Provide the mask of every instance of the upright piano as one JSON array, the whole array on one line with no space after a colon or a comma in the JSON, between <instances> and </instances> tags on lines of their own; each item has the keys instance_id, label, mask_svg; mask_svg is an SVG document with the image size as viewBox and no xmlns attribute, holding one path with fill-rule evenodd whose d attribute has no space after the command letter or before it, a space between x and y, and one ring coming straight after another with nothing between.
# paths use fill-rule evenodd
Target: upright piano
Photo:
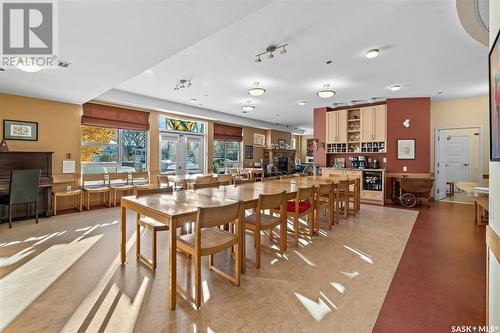
<instances>
[{"instance_id":1,"label":"upright piano","mask_svg":"<svg viewBox=\"0 0 500 333\"><path fill-rule=\"evenodd\" d=\"M39 201L39 210L44 212L46 216L51 216L51 207L50 202L52 186L52 156L53 152L19 151L14 151L12 152L0 152L0 192L8 192L9 190L11 173L12 170L41 170ZM16 205L19 207L14 207L13 212L13 217L21 217L26 215L26 213L24 205Z\"/></svg>"}]
</instances>

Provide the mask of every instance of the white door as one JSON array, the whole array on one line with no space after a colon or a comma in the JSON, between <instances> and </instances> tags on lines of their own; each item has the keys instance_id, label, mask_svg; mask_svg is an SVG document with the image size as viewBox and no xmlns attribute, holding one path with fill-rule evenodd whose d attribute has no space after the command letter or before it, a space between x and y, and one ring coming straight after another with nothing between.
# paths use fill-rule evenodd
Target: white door
<instances>
[{"instance_id":1,"label":"white door","mask_svg":"<svg viewBox=\"0 0 500 333\"><path fill-rule=\"evenodd\" d=\"M446 172L446 178L449 183L451 181L456 182L466 182L470 180L470 161L471 157L470 146L471 144L469 135L459 135L457 136L447 136L444 142L444 152Z\"/></svg>"},{"instance_id":2,"label":"white door","mask_svg":"<svg viewBox=\"0 0 500 333\"><path fill-rule=\"evenodd\" d=\"M179 175L183 175L187 173L201 173L204 169L204 151L203 136L195 135L189 135L170 133L162 133L160 139L160 172Z\"/></svg>"},{"instance_id":3,"label":"white door","mask_svg":"<svg viewBox=\"0 0 500 333\"><path fill-rule=\"evenodd\" d=\"M446 169L444 161L446 160L445 152L446 148L445 146L446 138L446 132L441 130L437 132L437 143L436 147L437 155L436 153L435 174L436 174L435 181L435 199L440 200L446 197L446 182L447 177L446 173L447 169Z\"/></svg>"}]
</instances>

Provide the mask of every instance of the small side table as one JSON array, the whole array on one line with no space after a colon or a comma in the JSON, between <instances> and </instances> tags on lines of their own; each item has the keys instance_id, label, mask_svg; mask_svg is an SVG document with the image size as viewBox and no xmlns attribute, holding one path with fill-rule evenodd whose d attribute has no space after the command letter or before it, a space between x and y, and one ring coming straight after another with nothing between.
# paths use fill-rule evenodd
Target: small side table
<instances>
[{"instance_id":1,"label":"small side table","mask_svg":"<svg viewBox=\"0 0 500 333\"><path fill-rule=\"evenodd\" d=\"M489 196L481 195L479 196L474 197L475 207L475 223L478 225L487 225L488 223L489 200Z\"/></svg>"}]
</instances>

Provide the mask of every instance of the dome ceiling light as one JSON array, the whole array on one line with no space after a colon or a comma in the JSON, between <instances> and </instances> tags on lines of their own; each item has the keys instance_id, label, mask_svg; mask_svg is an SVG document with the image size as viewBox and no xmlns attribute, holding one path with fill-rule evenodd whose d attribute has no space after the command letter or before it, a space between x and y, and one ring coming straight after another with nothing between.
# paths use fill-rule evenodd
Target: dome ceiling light
<instances>
[{"instance_id":1,"label":"dome ceiling light","mask_svg":"<svg viewBox=\"0 0 500 333\"><path fill-rule=\"evenodd\" d=\"M379 49L372 49L368 50L366 54L366 58L373 58L377 57L379 53Z\"/></svg>"},{"instance_id":2,"label":"dome ceiling light","mask_svg":"<svg viewBox=\"0 0 500 333\"><path fill-rule=\"evenodd\" d=\"M248 94L255 97L260 96L264 94L266 90L263 88L259 87L259 82L254 82L254 87L249 89L248 92Z\"/></svg>"},{"instance_id":3,"label":"dome ceiling light","mask_svg":"<svg viewBox=\"0 0 500 333\"><path fill-rule=\"evenodd\" d=\"M391 91L399 91L401 88L401 86L399 85L393 85L389 87Z\"/></svg>"},{"instance_id":4,"label":"dome ceiling light","mask_svg":"<svg viewBox=\"0 0 500 333\"><path fill-rule=\"evenodd\" d=\"M307 103L307 101L304 100L297 103L301 106L308 104Z\"/></svg>"},{"instance_id":5,"label":"dome ceiling light","mask_svg":"<svg viewBox=\"0 0 500 333\"><path fill-rule=\"evenodd\" d=\"M240 108L245 112L245 113L251 111L252 111L256 108L254 106L250 105L245 105Z\"/></svg>"},{"instance_id":6,"label":"dome ceiling light","mask_svg":"<svg viewBox=\"0 0 500 333\"><path fill-rule=\"evenodd\" d=\"M282 55L286 54L287 52L286 48L289 44L284 44L279 46L273 45L268 46L265 51L260 53L255 56L256 57L255 62L258 63L262 62L262 59L266 54L268 59L270 59L274 58L274 53L278 51L279 49L279 53Z\"/></svg>"},{"instance_id":7,"label":"dome ceiling light","mask_svg":"<svg viewBox=\"0 0 500 333\"><path fill-rule=\"evenodd\" d=\"M317 95L322 98L329 98L335 95L335 91L334 91L328 88L331 86L329 84L325 84L324 87L324 89L317 92Z\"/></svg>"}]
</instances>

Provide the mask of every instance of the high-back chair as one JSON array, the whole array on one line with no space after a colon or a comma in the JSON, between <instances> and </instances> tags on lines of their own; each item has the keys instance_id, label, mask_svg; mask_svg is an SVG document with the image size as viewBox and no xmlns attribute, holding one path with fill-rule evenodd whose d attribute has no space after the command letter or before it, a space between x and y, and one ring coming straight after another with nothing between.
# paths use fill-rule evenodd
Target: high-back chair
<instances>
[{"instance_id":1,"label":"high-back chair","mask_svg":"<svg viewBox=\"0 0 500 333\"><path fill-rule=\"evenodd\" d=\"M349 203L349 180L347 179L340 179L338 182L338 186L337 190L338 194L337 208L340 213L341 211L345 218L347 218L349 213L348 209Z\"/></svg>"},{"instance_id":2,"label":"high-back chair","mask_svg":"<svg viewBox=\"0 0 500 333\"><path fill-rule=\"evenodd\" d=\"M0 197L0 205L2 208L2 213L0 217L3 216L3 206L8 206L8 212L9 228L12 228L12 210L14 205L22 204L26 204L27 218L31 217L31 206L34 202L36 224L38 221L38 203L39 185L41 170L12 170L10 180L9 193Z\"/></svg>"},{"instance_id":3,"label":"high-back chair","mask_svg":"<svg viewBox=\"0 0 500 333\"><path fill-rule=\"evenodd\" d=\"M219 184L220 185L229 185L233 184L234 178L232 175L228 174L224 174L222 175L218 175L217 177L217 181Z\"/></svg>"},{"instance_id":4,"label":"high-back chair","mask_svg":"<svg viewBox=\"0 0 500 333\"><path fill-rule=\"evenodd\" d=\"M127 194L135 188L129 181L129 173L125 172L119 173L110 173L109 175L110 195L113 199L113 205L116 206L117 204L117 197L119 192L123 193L122 195Z\"/></svg>"},{"instance_id":5,"label":"high-back chair","mask_svg":"<svg viewBox=\"0 0 500 333\"><path fill-rule=\"evenodd\" d=\"M77 174L73 173L68 173L70 174L54 175L52 176L53 184L56 185L52 187L52 205L53 215L56 216L57 214L57 204L58 198L65 197L72 197L74 207L80 211L82 211L82 205L83 199L82 190L77 186L78 182ZM58 189L56 190L57 185L65 185L65 188Z\"/></svg>"},{"instance_id":6,"label":"high-back chair","mask_svg":"<svg viewBox=\"0 0 500 333\"><path fill-rule=\"evenodd\" d=\"M319 233L319 221L320 211L322 207L328 210L328 227L330 230L334 221L334 206L335 202L334 197L335 199L334 187L333 183L327 183L319 185L316 191L315 214L316 229Z\"/></svg>"},{"instance_id":7,"label":"high-back chair","mask_svg":"<svg viewBox=\"0 0 500 333\"><path fill-rule=\"evenodd\" d=\"M158 187L160 188L165 187L170 187L170 184L168 175L162 174L157 174Z\"/></svg>"},{"instance_id":8,"label":"high-back chair","mask_svg":"<svg viewBox=\"0 0 500 333\"><path fill-rule=\"evenodd\" d=\"M240 169L236 168L229 168L228 172L230 172L228 173L237 179L240 178Z\"/></svg>"},{"instance_id":9,"label":"high-back chair","mask_svg":"<svg viewBox=\"0 0 500 333\"><path fill-rule=\"evenodd\" d=\"M359 190L360 184L359 186L360 181L359 178L353 178L348 180L348 187L347 208L347 214L355 217L356 216L356 212L360 210L358 208L359 204ZM351 206L351 202L352 204L352 209Z\"/></svg>"},{"instance_id":10,"label":"high-back chair","mask_svg":"<svg viewBox=\"0 0 500 333\"><path fill-rule=\"evenodd\" d=\"M298 247L300 228L300 218L307 215L307 220L309 227L309 236L312 237L313 233L314 225L314 193L315 189L313 185L309 187L303 187L298 189L297 194L295 199L287 202L287 213L288 217L293 219L294 240L294 244Z\"/></svg>"},{"instance_id":11,"label":"high-back chair","mask_svg":"<svg viewBox=\"0 0 500 333\"><path fill-rule=\"evenodd\" d=\"M82 191L84 192L87 202L87 210L90 210L91 204L91 194L103 194L103 203L106 203L107 199L108 206L111 207L111 198L109 184L109 179L106 178L106 174L102 173L98 174L82 174Z\"/></svg>"},{"instance_id":12,"label":"high-back chair","mask_svg":"<svg viewBox=\"0 0 500 333\"><path fill-rule=\"evenodd\" d=\"M132 179L132 184L134 187L134 191L136 194L138 189L154 189L155 187L153 183L152 183L150 179L150 175L149 171L141 171L137 172L133 172L131 173Z\"/></svg>"},{"instance_id":13,"label":"high-back chair","mask_svg":"<svg viewBox=\"0 0 500 333\"><path fill-rule=\"evenodd\" d=\"M164 224L153 219L149 217L143 216L137 214L136 223L136 258L138 259L150 269L155 270L157 266L157 232L162 231L169 230L168 225ZM141 247L141 243L140 226L151 232L152 236L152 259L150 260L143 256L140 251ZM141 196L157 194L168 194L172 193L172 187L165 187L163 188L153 189L137 188L136 191L137 191L136 195L137 197Z\"/></svg>"},{"instance_id":14,"label":"high-back chair","mask_svg":"<svg viewBox=\"0 0 500 333\"><path fill-rule=\"evenodd\" d=\"M244 169L240 169L240 176L238 176L242 179L250 179L252 178L252 174L251 169L243 168Z\"/></svg>"},{"instance_id":15,"label":"high-back chair","mask_svg":"<svg viewBox=\"0 0 500 333\"><path fill-rule=\"evenodd\" d=\"M275 194L260 194L259 197L256 212L245 217L245 228L253 232L254 234L254 240L256 252L256 267L260 269L260 234L261 230L268 230L270 239L273 239L273 229L278 226L280 226L280 243L279 248L280 254L283 254L286 249L287 242L286 237L286 211L285 207L286 201L286 191ZM279 208L280 213L278 218L271 213L277 208ZM270 215L265 213L266 209L270 211Z\"/></svg>"},{"instance_id":16,"label":"high-back chair","mask_svg":"<svg viewBox=\"0 0 500 333\"><path fill-rule=\"evenodd\" d=\"M191 255L194 259L195 267L195 292L193 298L189 292L177 285L177 291L194 303L198 309L201 304L201 260L202 256L209 256L208 264L210 269L218 273L238 286L240 283L240 274L241 266L240 262L241 240L239 236L241 225L241 218L243 214L243 206L240 201L227 205L212 207L202 207L198 209L196 220L194 233L177 236L177 246L181 251ZM235 274L232 276L220 270L214 266L214 254L234 247L236 247L234 258L234 270ZM237 224L234 234L216 227L229 223Z\"/></svg>"}]
</instances>

